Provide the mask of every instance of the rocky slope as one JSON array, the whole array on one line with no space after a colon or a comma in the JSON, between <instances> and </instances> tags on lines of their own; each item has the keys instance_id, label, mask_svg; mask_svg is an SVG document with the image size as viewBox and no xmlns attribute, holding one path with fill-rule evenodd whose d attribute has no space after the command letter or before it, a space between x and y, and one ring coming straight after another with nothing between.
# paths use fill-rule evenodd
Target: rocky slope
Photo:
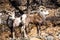
<instances>
[{"instance_id":1,"label":"rocky slope","mask_svg":"<svg viewBox=\"0 0 60 40\"><path fill-rule=\"evenodd\" d=\"M47 18L46 21L47 19L46 23L48 24L42 24L44 25L40 26L40 37L41 38L37 37L37 30L36 26L32 24L33 25L29 25L32 27L29 33L28 34L28 38L29 36L30 40L60 40L60 6L59 8L55 8L53 4L53 8L52 5L47 5L46 2L47 1L49 4L48 0L44 0L43 0L43 4L46 8L47 6L47 10L48 9L50 14L46 16L48 17ZM11 36L10 38L11 35L11 31L10 33L11 30L7 27L9 26L3 24L1 25L0 26L0 40L11 40ZM14 7L12 7L8 0L0 0L0 14L2 10L2 12L6 11L10 11L14 10ZM23 38L21 38L21 32L19 27L15 28L15 32L14 30L15 34L16 40L26 40ZM24 5L25 0L24 1L24 3L22 0L22 6L19 6L21 7L19 8L25 10L23 9L27 7L25 6ZM5 17L1 18L5 20L7 18ZM60 0L58 0L58 1L60 5ZM31 1L30 0L30 2L31 2ZM50 7L49 8L49 6L50 6ZM37 8L38 8L38 7L37 6ZM31 7L31 9L32 9L32 8ZM24 12L25 12L26 11L24 11Z\"/></svg>"}]
</instances>

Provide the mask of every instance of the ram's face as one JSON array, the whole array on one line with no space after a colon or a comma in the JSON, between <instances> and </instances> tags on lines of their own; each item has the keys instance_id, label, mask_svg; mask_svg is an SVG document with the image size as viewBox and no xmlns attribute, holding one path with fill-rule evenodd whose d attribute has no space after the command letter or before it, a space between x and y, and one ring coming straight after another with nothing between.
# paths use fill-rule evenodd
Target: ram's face
<instances>
[{"instance_id":1,"label":"ram's face","mask_svg":"<svg viewBox=\"0 0 60 40\"><path fill-rule=\"evenodd\" d=\"M40 6L39 9L40 13L44 14L45 15L49 14L49 12L44 6Z\"/></svg>"}]
</instances>

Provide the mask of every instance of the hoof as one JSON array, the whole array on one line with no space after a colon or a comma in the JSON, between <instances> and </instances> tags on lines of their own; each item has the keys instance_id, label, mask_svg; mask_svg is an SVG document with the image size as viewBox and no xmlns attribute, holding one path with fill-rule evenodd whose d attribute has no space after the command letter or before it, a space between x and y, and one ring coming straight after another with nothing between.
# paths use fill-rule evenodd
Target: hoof
<instances>
[{"instance_id":1,"label":"hoof","mask_svg":"<svg viewBox=\"0 0 60 40\"><path fill-rule=\"evenodd\" d=\"M30 40L30 38L29 37L25 37L24 40Z\"/></svg>"},{"instance_id":2,"label":"hoof","mask_svg":"<svg viewBox=\"0 0 60 40\"><path fill-rule=\"evenodd\" d=\"M35 37L40 39L42 38L38 35Z\"/></svg>"}]
</instances>

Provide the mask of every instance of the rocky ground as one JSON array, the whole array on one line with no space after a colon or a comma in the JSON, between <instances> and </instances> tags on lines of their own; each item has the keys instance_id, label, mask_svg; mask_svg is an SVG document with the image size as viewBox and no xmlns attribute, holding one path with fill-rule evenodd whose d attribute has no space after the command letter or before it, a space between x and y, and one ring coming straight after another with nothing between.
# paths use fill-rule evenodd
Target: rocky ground
<instances>
[{"instance_id":1,"label":"rocky ground","mask_svg":"<svg viewBox=\"0 0 60 40\"><path fill-rule=\"evenodd\" d=\"M49 15L45 16L47 17L46 22L48 24L42 24L44 25L40 26L40 37L41 38L37 37L37 30L36 26L32 24L33 25L30 25L32 28L28 34L28 36L30 39L31 40L60 40L60 7L55 9L53 7L52 9L47 7L47 8L49 11ZM11 32L9 31L11 31L8 27L7 25L1 24L0 27L0 40L14 40L12 39L11 39L10 35L11 37ZM3 5L2 3L0 6L0 12L3 11L1 12L6 11L10 11L14 9L9 3L9 2L4 3L5 2L4 0ZM15 34L16 40L26 40L22 38L21 39L21 35L20 28L19 27L15 28L15 32L14 30ZM27 8L25 6L21 6L20 7L21 10L21 7L23 8ZM1 18L5 20L7 18L5 17Z\"/></svg>"}]
</instances>

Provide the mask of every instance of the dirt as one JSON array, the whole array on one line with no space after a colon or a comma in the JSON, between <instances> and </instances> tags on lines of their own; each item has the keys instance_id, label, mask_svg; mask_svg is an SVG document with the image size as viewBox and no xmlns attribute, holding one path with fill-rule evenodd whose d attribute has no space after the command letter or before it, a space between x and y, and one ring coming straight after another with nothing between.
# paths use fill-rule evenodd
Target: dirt
<instances>
[{"instance_id":1,"label":"dirt","mask_svg":"<svg viewBox=\"0 0 60 40\"><path fill-rule=\"evenodd\" d=\"M58 8L56 9L52 8L54 9L47 8L49 11L49 15L46 16L48 20L46 21L47 25L45 24L44 23L41 27L40 25L40 37L41 38L37 37L37 30L36 26L33 26L33 27L28 34L28 36L30 39L31 40L46 40L48 36L52 36L53 38L53 40L60 40L60 34L59 36L60 32L60 16L56 17L56 15L59 15L60 13L59 11L59 14L57 14L57 9L60 9ZM10 40L10 37L11 33L9 28L5 29L5 31L2 30L3 25L0 25L0 40ZM14 9L10 4L11 3L7 2L5 3L0 5L0 11L3 10L9 10L10 11ZM17 37L20 38L21 37L20 28L18 28L20 27L16 28L16 33L15 37L16 35L16 40L20 40L22 39L17 39ZM4 25L4 27L8 27L6 26ZM21 6L23 8L24 6L23 7ZM59 17L59 18L58 19L58 17ZM49 20L49 18L50 18L50 19ZM7 31L6 32L6 30L7 30ZM22 10L23 10L23 9L22 9Z\"/></svg>"}]
</instances>

